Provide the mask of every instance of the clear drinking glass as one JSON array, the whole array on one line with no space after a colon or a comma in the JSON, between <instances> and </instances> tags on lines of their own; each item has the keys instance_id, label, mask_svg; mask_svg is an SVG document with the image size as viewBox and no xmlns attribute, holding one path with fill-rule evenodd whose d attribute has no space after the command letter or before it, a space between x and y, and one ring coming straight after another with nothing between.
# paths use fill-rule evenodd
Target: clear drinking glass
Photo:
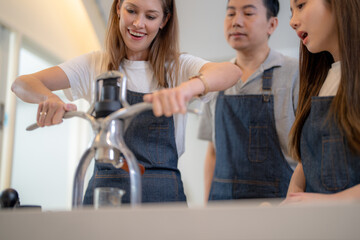
<instances>
[{"instance_id":1,"label":"clear drinking glass","mask_svg":"<svg viewBox=\"0 0 360 240\"><path fill-rule=\"evenodd\" d=\"M121 205L121 201L122 197L125 193L125 191L121 189L117 188L107 187L99 187L94 189L94 205L95 209L103 208L108 207L120 207Z\"/></svg>"}]
</instances>

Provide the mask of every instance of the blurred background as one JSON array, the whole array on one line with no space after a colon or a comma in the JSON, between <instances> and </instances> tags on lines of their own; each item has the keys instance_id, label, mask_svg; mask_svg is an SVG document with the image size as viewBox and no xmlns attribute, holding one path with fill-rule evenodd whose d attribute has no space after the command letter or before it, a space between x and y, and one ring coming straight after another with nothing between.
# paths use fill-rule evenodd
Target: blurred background
<instances>
[{"instance_id":1,"label":"blurred background","mask_svg":"<svg viewBox=\"0 0 360 240\"><path fill-rule=\"evenodd\" d=\"M87 121L75 119L66 120L61 125L29 132L24 131L26 127L35 122L37 106L22 102L10 91L10 87L16 76L34 72L60 63L82 54L102 49L108 15L113 0L18 0L14 1L0 0L0 192L9 186L19 191L21 204L32 204L41 205L44 210L66 210L71 208L71 197L74 172L78 162L89 143L91 133ZM180 27L180 50L212 61L226 61L234 57L235 53L227 44L223 35L223 24L227 0L176 0ZM207 143L196 138L199 116L189 115L186 133L186 151L179 161L179 166L182 174L189 207L203 206L203 167ZM286 55L298 57L298 38L289 25L290 13L289 0L280 0L279 27L270 39L270 46ZM84 101L77 101L78 109L86 111L90 106ZM59 96L64 97L62 92L58 92Z\"/></svg>"}]
</instances>

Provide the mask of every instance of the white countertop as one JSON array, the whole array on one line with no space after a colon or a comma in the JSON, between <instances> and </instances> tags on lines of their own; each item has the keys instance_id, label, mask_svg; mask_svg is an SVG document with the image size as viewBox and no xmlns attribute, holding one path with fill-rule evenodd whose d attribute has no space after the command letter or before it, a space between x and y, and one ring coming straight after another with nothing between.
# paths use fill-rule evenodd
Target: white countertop
<instances>
[{"instance_id":1,"label":"white countertop","mask_svg":"<svg viewBox=\"0 0 360 240\"><path fill-rule=\"evenodd\" d=\"M119 239L145 239L149 240L172 239L212 239L216 240L231 239L284 239L289 240L294 239L298 240L309 239L360 239L360 203L328 205L299 206L295 207L285 206L280 207L276 205L265 207L261 206L256 202L237 201L210 205L205 208L189 208L182 206L169 204L163 205L143 205L138 208L123 207L116 209L103 209L99 210L87 209L59 212L46 212L27 210L14 210L0 211L0 240L22 239L31 240L55 240L84 239L88 240Z\"/></svg>"}]
</instances>

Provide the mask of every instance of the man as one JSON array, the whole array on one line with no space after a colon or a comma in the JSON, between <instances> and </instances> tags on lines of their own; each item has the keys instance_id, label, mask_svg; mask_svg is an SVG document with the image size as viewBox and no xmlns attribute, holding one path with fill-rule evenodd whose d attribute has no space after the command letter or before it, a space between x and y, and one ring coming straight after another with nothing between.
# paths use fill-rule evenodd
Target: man
<instances>
[{"instance_id":1,"label":"man","mask_svg":"<svg viewBox=\"0 0 360 240\"><path fill-rule=\"evenodd\" d=\"M296 163L290 156L288 150L288 134L295 117L298 94L298 64L296 60L282 55L269 47L268 40L278 25L278 18L279 4L278 0L228 0L226 16L224 22L224 29L225 37L231 47L236 50L236 57L231 61L242 70L243 74L239 82L231 88L218 94L217 98L205 105L204 112L200 123L199 138L210 141L205 162L205 199L218 200L248 198L272 198L285 197L290 179Z\"/></svg>"}]
</instances>

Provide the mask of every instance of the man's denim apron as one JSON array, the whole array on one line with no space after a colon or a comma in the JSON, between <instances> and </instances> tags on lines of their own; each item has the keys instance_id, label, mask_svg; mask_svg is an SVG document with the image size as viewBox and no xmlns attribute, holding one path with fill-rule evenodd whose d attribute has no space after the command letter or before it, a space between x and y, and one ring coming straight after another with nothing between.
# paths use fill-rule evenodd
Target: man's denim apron
<instances>
[{"instance_id":1,"label":"man's denim apron","mask_svg":"<svg viewBox=\"0 0 360 240\"><path fill-rule=\"evenodd\" d=\"M124 140L128 147L134 154L140 164L144 165L145 169L145 173L142 177L142 202L161 202L186 201L182 183L180 173L177 167L178 161L178 157L174 132L174 122L173 117L162 117L158 118L153 115L152 111L147 111L140 114L133 119L125 133ZM117 187L127 191L122 200L123 203L130 203L130 180L129 173L122 169L117 169L109 164L100 164L96 163L94 169L94 174L89 183L84 200L84 204L93 204L93 192L95 187ZM142 102L144 94L135 92L127 91L127 99L130 105Z\"/></svg>"},{"instance_id":2,"label":"man's denim apron","mask_svg":"<svg viewBox=\"0 0 360 240\"><path fill-rule=\"evenodd\" d=\"M333 118L329 118L329 111L333 97L313 97L309 116L305 122L302 130L300 150L303 167L306 180L306 192L329 193L335 193L347 189L360 183L360 156L355 154L350 150L346 139L334 122Z\"/></svg>"},{"instance_id":3,"label":"man's denim apron","mask_svg":"<svg viewBox=\"0 0 360 240\"><path fill-rule=\"evenodd\" d=\"M209 198L211 200L220 200L250 198L266 198L285 197L287 192L289 182L293 171L285 159L281 150L276 131L274 115L274 97L271 92L273 68L265 71L263 75L262 83L263 95L225 95L223 91L218 96L216 105L215 124L216 160L216 165Z\"/></svg>"}]
</instances>

